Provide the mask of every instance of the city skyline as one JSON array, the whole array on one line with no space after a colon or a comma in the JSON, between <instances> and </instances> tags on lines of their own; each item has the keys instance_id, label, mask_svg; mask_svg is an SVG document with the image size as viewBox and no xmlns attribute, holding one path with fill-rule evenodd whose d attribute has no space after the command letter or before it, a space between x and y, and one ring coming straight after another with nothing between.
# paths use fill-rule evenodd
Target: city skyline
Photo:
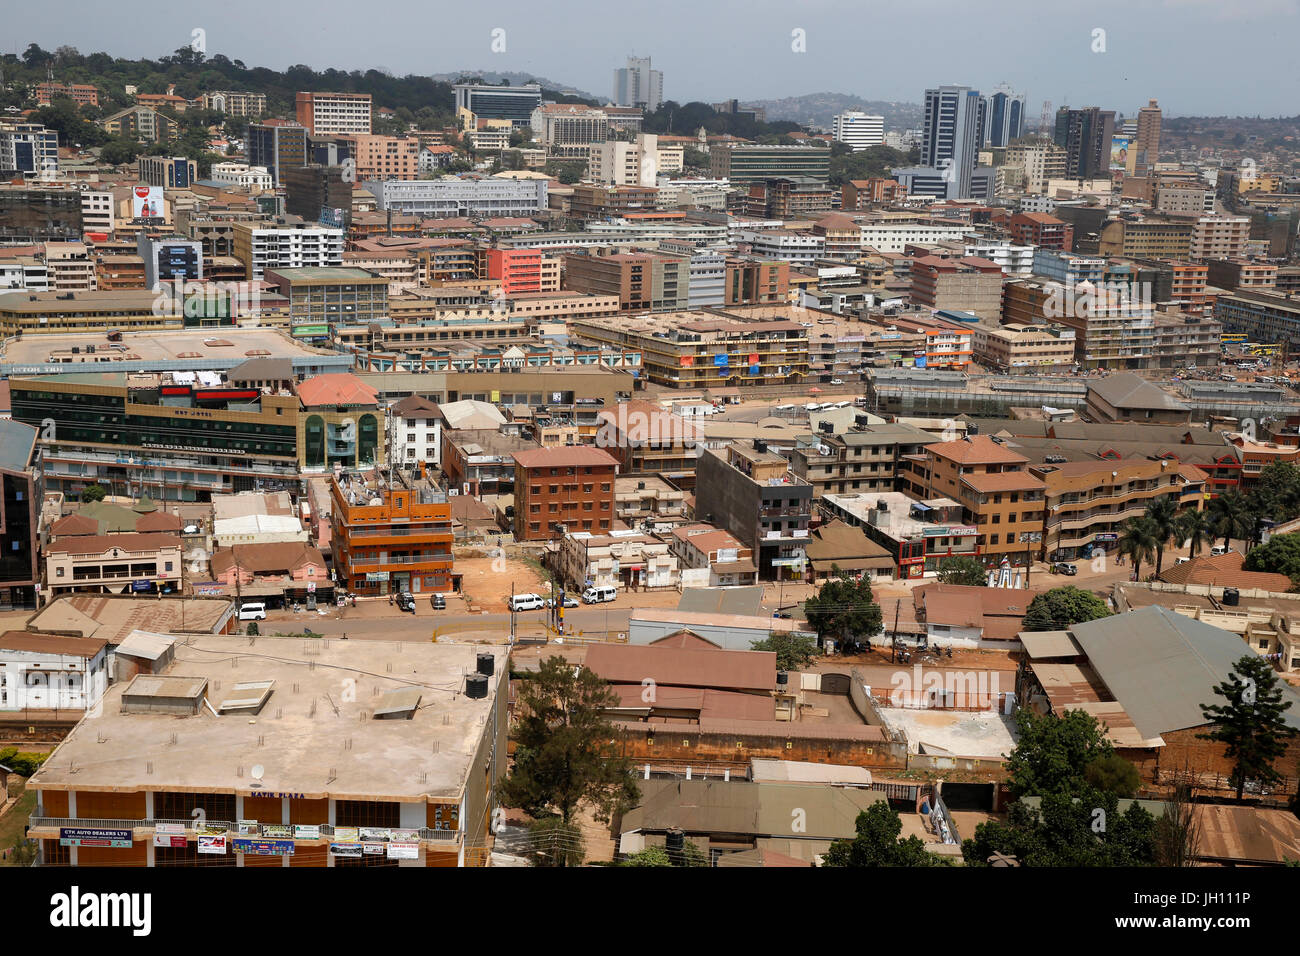
<instances>
[{"instance_id":1,"label":"city skyline","mask_svg":"<svg viewBox=\"0 0 1300 956\"><path fill-rule=\"evenodd\" d=\"M332 29L347 9L331 0L311 6L313 28L304 28L305 4L256 5L246 0L231 0L220 19L186 11L158 10L143 0L123 0L120 18L69 17L67 6L22 9L11 13L9 39L1 53L20 54L32 41L51 51L61 45L126 57L156 59L190 43L195 30L202 30L207 52L278 70L302 63L315 69L386 70L397 75L429 75L463 69L534 73L605 99L612 72L631 56L650 56L664 77L664 99L678 101L765 100L835 91L881 101L920 103L924 88L952 83L988 91L1003 83L1028 93L1028 114L1035 118L1043 101L1078 107L1096 104L1128 116L1155 96L1167 115L1294 116L1300 85L1288 67L1288 22L1300 28L1300 0L1248 0L1227 9L1203 0L1169 0L1135 5L1103 0L1084 11L1043 9L1025 0L1009 0L994 18L973 19L926 37L924 58L907 43L864 47L862 34L843 28L863 13L847 0L820 0L799 6L785 0L759 0L745 5L743 19L732 2L704 8L668 0L632 34L588 5L561 2L541 6L508 0L488 10L447 9L400 0L385 8L412 27L385 37L382 49L358 48L350 31ZM1206 63L1252 62L1251 78L1232 82ZM1180 18L1180 42L1162 45L1170 14ZM938 0L937 13L957 16L965 9L952 0ZM1006 51L990 66L989 47ZM688 14L691 31L680 29Z\"/></svg>"}]
</instances>

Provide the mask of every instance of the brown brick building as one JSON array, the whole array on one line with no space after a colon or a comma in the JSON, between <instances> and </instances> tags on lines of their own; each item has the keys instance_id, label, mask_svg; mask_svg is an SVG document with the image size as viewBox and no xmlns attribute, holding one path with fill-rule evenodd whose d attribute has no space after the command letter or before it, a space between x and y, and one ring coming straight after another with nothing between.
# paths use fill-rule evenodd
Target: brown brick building
<instances>
[{"instance_id":1,"label":"brown brick building","mask_svg":"<svg viewBox=\"0 0 1300 956\"><path fill-rule=\"evenodd\" d=\"M1027 470L1029 459L995 441L986 434L925 446L921 456L909 460L910 470L899 472L906 492L922 500L949 498L962 504L964 522L978 527L977 554L988 562L997 563L1006 555L1016 565L1018 557L1038 553L1043 532L1045 483Z\"/></svg>"},{"instance_id":2,"label":"brown brick building","mask_svg":"<svg viewBox=\"0 0 1300 956\"><path fill-rule=\"evenodd\" d=\"M579 445L538 449L513 453L516 471L514 533L517 541L547 540L558 535L557 525L563 525L566 531L607 532L612 529L614 518L614 480L618 470L618 460L603 450Z\"/></svg>"}]
</instances>

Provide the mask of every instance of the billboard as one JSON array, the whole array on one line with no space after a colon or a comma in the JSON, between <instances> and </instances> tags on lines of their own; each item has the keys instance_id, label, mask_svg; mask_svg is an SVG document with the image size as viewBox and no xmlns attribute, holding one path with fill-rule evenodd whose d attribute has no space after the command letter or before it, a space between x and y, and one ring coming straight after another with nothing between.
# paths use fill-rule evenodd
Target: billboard
<instances>
[{"instance_id":1,"label":"billboard","mask_svg":"<svg viewBox=\"0 0 1300 956\"><path fill-rule=\"evenodd\" d=\"M132 194L132 218L165 218L164 199L164 188L140 184L134 187Z\"/></svg>"},{"instance_id":2,"label":"billboard","mask_svg":"<svg viewBox=\"0 0 1300 956\"><path fill-rule=\"evenodd\" d=\"M1112 138L1110 164L1110 169L1114 171L1129 172L1128 164L1130 148L1130 137L1116 134Z\"/></svg>"}]
</instances>

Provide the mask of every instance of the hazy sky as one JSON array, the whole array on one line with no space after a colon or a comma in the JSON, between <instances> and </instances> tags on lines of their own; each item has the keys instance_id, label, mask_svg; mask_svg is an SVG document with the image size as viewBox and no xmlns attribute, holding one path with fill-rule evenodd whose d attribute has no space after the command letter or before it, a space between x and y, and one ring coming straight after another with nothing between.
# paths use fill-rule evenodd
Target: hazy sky
<instances>
[{"instance_id":1,"label":"hazy sky","mask_svg":"<svg viewBox=\"0 0 1300 956\"><path fill-rule=\"evenodd\" d=\"M925 86L950 83L990 89L1003 81L1028 94L1032 117L1045 101L1076 106L1097 105L1130 114L1154 96L1169 114L1300 115L1300 0L1099 0L1067 5L1055 0L921 0L657 0L635 3L564 0L458 0L384 0L371 4L335 0L225 0L195 9L144 0L65 0L59 3L6 4L0 50L19 53L32 41L50 50L67 43L86 53L158 57L189 43L194 28L206 30L207 51L275 69L302 62L315 68L386 69L397 74L454 72L463 69L533 72L608 98L614 69L630 54L649 55L664 74L664 96L677 101L774 98L826 91L856 94L871 99L920 102ZM804 30L806 53L792 51L794 30ZM492 33L504 29L505 52L492 52Z\"/></svg>"}]
</instances>

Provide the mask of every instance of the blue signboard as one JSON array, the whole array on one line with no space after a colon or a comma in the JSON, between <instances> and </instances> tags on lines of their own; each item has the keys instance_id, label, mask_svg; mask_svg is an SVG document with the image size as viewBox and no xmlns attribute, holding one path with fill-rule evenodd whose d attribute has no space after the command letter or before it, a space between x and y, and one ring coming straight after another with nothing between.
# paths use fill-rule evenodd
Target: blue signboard
<instances>
[{"instance_id":1,"label":"blue signboard","mask_svg":"<svg viewBox=\"0 0 1300 956\"><path fill-rule=\"evenodd\" d=\"M136 592L151 590L151 581L147 580L134 580L132 583L132 590Z\"/></svg>"},{"instance_id":2,"label":"blue signboard","mask_svg":"<svg viewBox=\"0 0 1300 956\"><path fill-rule=\"evenodd\" d=\"M129 829L60 828L60 846L75 846L129 848L133 845L133 832Z\"/></svg>"}]
</instances>

